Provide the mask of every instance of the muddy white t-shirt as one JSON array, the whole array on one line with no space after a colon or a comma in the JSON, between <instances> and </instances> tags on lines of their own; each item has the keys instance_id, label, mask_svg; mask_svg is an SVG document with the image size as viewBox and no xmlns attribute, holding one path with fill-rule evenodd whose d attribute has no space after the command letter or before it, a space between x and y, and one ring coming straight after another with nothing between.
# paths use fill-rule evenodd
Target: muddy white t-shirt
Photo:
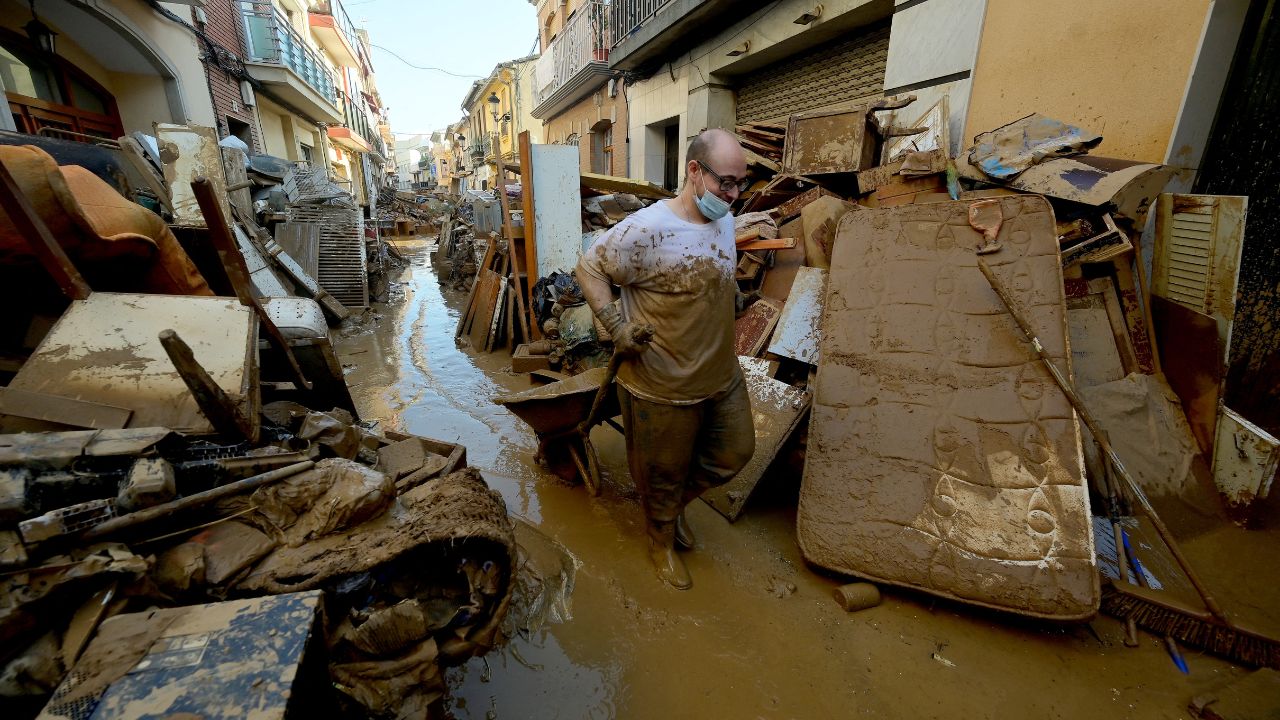
<instances>
[{"instance_id":1,"label":"muddy white t-shirt","mask_svg":"<svg viewBox=\"0 0 1280 720\"><path fill-rule=\"evenodd\" d=\"M657 332L648 349L620 366L617 380L631 393L646 400L672 404L696 403L726 389L741 371L734 351L735 245L733 216L703 224L687 223L662 200L636 212L598 238L579 261L578 270L621 287L622 314L627 321L651 324Z\"/></svg>"}]
</instances>

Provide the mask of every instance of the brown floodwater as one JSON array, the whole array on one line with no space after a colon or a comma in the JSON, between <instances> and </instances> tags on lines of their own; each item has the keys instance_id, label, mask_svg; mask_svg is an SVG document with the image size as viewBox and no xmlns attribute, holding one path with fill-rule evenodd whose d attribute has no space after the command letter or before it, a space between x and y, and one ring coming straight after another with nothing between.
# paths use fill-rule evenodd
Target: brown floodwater
<instances>
[{"instance_id":1,"label":"brown floodwater","mask_svg":"<svg viewBox=\"0 0 1280 720\"><path fill-rule=\"evenodd\" d=\"M938 718L1186 718L1191 697L1245 674L1246 670L1184 647L1191 675L1176 671L1158 639L1143 632L1139 649L1123 647L1121 623L1104 615L1089 624L1056 626L886 588L882 605L852 614L839 609L830 594L843 581L805 566L795 540L795 499L801 470L767 479L734 525L700 502L689 508L699 547L685 556L695 583L689 592L669 589L654 577L642 540L642 517L625 468L621 436L605 426L594 431L607 477L598 499L543 472L532 461L536 440L528 426L491 401L493 395L529 388L528 377L510 372L509 350L486 354L456 347L452 335L466 294L441 289L429 265L429 237L397 243L410 259L388 304L374 307L379 318L339 341L339 353L362 418L380 420L385 427L465 444L469 460L506 499L512 514L561 545L580 562L568 622L550 625L449 673L449 710L458 718L810 718L845 717ZM1280 531L1273 522L1258 532L1225 525L1187 540L1185 550L1202 568L1223 604L1268 629L1280 629Z\"/></svg>"}]
</instances>

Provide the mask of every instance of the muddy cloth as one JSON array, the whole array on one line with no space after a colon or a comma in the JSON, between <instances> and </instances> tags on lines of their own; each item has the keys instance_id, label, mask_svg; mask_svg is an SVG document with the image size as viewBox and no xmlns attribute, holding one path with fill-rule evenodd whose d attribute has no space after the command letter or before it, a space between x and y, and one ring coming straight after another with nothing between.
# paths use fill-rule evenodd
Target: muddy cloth
<instances>
[{"instance_id":1,"label":"muddy cloth","mask_svg":"<svg viewBox=\"0 0 1280 720\"><path fill-rule=\"evenodd\" d=\"M188 295L213 295L206 282L161 217L129 200L91 172L79 166L58 166L51 156L35 146L0 146L0 160L14 177L35 210L94 289L124 292L148 292ZM0 262L26 264L34 261L26 241L0 209Z\"/></svg>"},{"instance_id":2,"label":"muddy cloth","mask_svg":"<svg viewBox=\"0 0 1280 720\"><path fill-rule=\"evenodd\" d=\"M656 403L693 404L725 391L734 381L741 382L741 371L734 350L735 251L732 216L699 226L679 218L665 203L660 201L628 217L599 238L579 261L578 270L621 287L623 316L630 322L651 324L657 332L646 352L621 364L617 381L634 395Z\"/></svg>"},{"instance_id":3,"label":"muddy cloth","mask_svg":"<svg viewBox=\"0 0 1280 720\"><path fill-rule=\"evenodd\" d=\"M969 154L969 162L990 177L1005 181L1043 160L1082 154L1102 143L1102 136L1069 124L1038 114L1033 114L991 131L978 135Z\"/></svg>"},{"instance_id":4,"label":"muddy cloth","mask_svg":"<svg viewBox=\"0 0 1280 720\"><path fill-rule=\"evenodd\" d=\"M645 401L620 386L618 392L624 424L630 473L640 492L646 516L652 528L670 528L683 507L709 489L728 483L750 460L754 451L755 438L750 400L745 382L739 373L728 388L707 399L692 405L675 405Z\"/></svg>"}]
</instances>

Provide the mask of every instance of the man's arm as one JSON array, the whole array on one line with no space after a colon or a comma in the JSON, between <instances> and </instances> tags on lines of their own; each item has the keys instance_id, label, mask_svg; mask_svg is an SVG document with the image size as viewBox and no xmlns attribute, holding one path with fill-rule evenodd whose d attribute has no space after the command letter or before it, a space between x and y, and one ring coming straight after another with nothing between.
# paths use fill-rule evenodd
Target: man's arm
<instances>
[{"instance_id":1,"label":"man's arm","mask_svg":"<svg viewBox=\"0 0 1280 720\"><path fill-rule=\"evenodd\" d=\"M616 264L617 248L611 245L620 233L615 233L620 226L615 226L614 230L603 236L579 259L575 277L588 305L612 338L615 352L622 355L637 355L644 350L653 333L651 328L625 321L618 303L614 303L612 289L615 282L626 280L615 276L625 274Z\"/></svg>"}]
</instances>

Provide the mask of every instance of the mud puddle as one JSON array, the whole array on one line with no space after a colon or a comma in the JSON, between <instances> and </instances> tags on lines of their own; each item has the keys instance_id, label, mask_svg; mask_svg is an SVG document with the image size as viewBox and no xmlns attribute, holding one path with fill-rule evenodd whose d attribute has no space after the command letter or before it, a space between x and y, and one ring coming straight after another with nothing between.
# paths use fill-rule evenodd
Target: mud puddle
<instances>
[{"instance_id":1,"label":"mud puddle","mask_svg":"<svg viewBox=\"0 0 1280 720\"><path fill-rule=\"evenodd\" d=\"M767 479L741 519L732 525L701 502L689 508L699 547L686 556L695 584L689 592L669 590L654 578L642 544L641 517L624 466L621 437L606 427L595 433L606 475L604 491L598 499L541 472L531 461L537 441L526 425L488 400L495 394L528 388L527 379L510 374L507 351L486 355L456 348L452 335L465 294L442 291L431 272L424 238L398 245L412 260L399 278L401 298L376 309L382 317L373 329L341 340L339 349L357 405L365 419L381 419L387 427L466 444L469 460L507 500L510 511L567 548L581 563L571 601L572 620L517 638L508 647L449 672L450 710L456 718L597 718L1048 717L1181 718L1190 698L1245 671L1187 649L1192 675L1179 675L1156 638L1144 633L1140 649L1123 648L1121 624L1104 616L1090 624L1061 626L1027 621L886 588L882 606L846 615L830 597L840 580L815 573L804 565L795 542L794 499L800 476ZM1222 543L1207 535L1187 550L1208 560L1239 542L1243 532L1227 529ZM1252 603L1275 608L1278 593L1251 582ZM1280 578L1280 561L1269 554L1255 570L1264 578Z\"/></svg>"}]
</instances>

